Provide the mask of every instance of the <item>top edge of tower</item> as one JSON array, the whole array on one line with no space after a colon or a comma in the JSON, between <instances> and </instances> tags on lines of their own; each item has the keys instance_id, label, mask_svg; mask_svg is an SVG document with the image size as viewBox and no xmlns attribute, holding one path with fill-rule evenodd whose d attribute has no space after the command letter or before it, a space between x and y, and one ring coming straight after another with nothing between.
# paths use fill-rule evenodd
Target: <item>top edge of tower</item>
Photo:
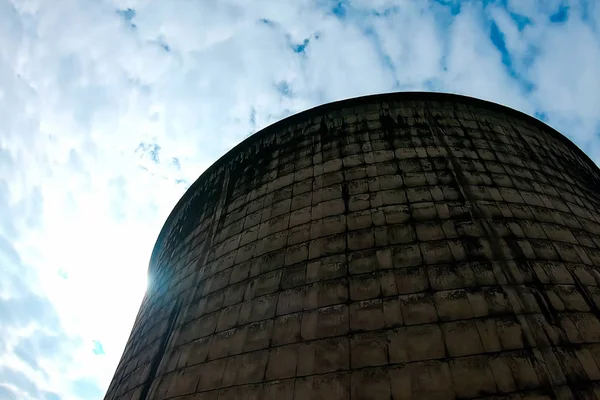
<instances>
[{"instance_id":1,"label":"top edge of tower","mask_svg":"<svg viewBox=\"0 0 600 400\"><path fill-rule=\"evenodd\" d=\"M389 93L375 94L345 99L323 104L294 114L272 124L251 135L222 156L201 174L182 196L167 218L157 238L151 255L149 272L151 273L162 248L163 243L167 238L180 212L203 182L216 171L231 162L242 152L265 137L288 126L346 108L359 106L371 103L376 104L391 102L423 101L428 102L444 102L479 107L498 112L529 123L563 141L592 165L596 165L576 144L555 129L538 119L513 108L489 101L463 95L440 92L391 92Z\"/></svg>"}]
</instances>

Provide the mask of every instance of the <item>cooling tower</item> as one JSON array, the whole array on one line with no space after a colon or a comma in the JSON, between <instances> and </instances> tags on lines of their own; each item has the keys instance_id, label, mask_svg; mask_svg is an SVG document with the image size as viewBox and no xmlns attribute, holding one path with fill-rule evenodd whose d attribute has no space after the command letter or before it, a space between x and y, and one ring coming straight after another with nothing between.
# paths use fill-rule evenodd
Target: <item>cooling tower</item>
<instances>
[{"instance_id":1,"label":"cooling tower","mask_svg":"<svg viewBox=\"0 0 600 400\"><path fill-rule=\"evenodd\" d=\"M357 98L328 104L291 116L251 136L212 165L187 191L167 220L156 242L149 268L149 286L121 360L108 391L106 400L357 399L594 398L600 395L600 289L600 172L592 161L568 139L536 119L502 106L462 96L432 93L395 93Z\"/></svg>"}]
</instances>

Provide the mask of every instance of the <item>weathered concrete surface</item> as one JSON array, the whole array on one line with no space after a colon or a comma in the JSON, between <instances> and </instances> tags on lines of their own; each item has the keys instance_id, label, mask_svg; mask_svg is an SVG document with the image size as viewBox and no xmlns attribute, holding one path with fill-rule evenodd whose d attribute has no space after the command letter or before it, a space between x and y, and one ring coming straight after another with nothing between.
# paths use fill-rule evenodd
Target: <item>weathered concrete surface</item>
<instances>
[{"instance_id":1,"label":"weathered concrete surface","mask_svg":"<svg viewBox=\"0 0 600 400\"><path fill-rule=\"evenodd\" d=\"M165 225L156 245L149 270L151 283L106 399L375 399L560 398L596 398L600 393L600 288L600 173L594 164L568 140L537 121L507 108L464 97L436 94L406 93L367 97L326 105L284 120L249 138L210 168L184 196Z\"/></svg>"}]
</instances>

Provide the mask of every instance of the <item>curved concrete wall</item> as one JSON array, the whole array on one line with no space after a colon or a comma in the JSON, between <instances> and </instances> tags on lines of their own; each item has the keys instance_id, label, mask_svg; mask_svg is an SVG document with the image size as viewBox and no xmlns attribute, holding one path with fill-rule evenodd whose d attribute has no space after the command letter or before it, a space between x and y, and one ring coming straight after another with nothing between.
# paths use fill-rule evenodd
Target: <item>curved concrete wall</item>
<instances>
[{"instance_id":1,"label":"curved concrete wall","mask_svg":"<svg viewBox=\"0 0 600 400\"><path fill-rule=\"evenodd\" d=\"M207 170L182 198L164 226L152 256L149 287L106 399L427 399L475 398L500 395L557 398L594 398L600 373L600 273L600 174L596 166L570 141L535 119L501 106L461 96L425 93L397 93L359 98L322 106L290 117L250 137Z\"/></svg>"}]
</instances>

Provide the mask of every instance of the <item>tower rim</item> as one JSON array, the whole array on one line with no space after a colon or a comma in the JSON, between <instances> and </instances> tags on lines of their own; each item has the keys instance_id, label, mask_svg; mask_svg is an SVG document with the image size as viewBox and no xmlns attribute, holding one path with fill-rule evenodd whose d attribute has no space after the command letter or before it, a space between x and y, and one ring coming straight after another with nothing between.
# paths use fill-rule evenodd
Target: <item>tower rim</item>
<instances>
[{"instance_id":1,"label":"tower rim","mask_svg":"<svg viewBox=\"0 0 600 400\"><path fill-rule=\"evenodd\" d=\"M302 120L306 120L334 110L372 103L380 103L398 101L458 102L467 105L478 106L526 121L556 137L582 156L582 158L595 167L597 166L590 157L569 138L554 128L537 118L511 107L487 100L460 94L444 92L407 91L372 94L355 97L347 98L315 106L291 115L269 125L255 132L232 148L220 157L206 169L202 173L184 193L175 205L164 222L155 242L150 259L147 274L151 273L159 255L161 246L171 231L173 223L181 210L206 177L225 164L246 148L262 138L284 126L293 124Z\"/></svg>"}]
</instances>

